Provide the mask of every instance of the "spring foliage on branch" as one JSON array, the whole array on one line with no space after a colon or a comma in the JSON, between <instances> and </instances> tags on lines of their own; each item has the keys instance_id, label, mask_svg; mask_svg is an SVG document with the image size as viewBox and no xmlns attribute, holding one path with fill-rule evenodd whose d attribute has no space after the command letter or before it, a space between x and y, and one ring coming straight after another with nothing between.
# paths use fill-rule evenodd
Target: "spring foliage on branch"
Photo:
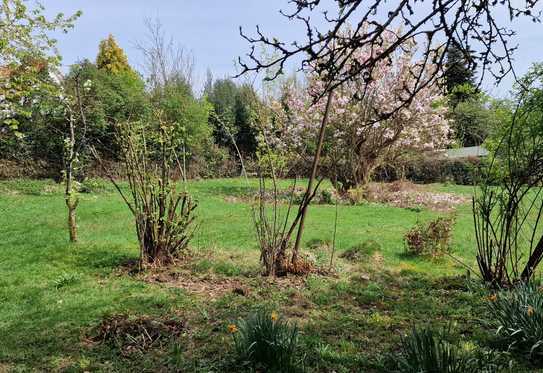
<instances>
[{"instance_id":1,"label":"spring foliage on branch","mask_svg":"<svg viewBox=\"0 0 543 373\"><path fill-rule=\"evenodd\" d=\"M51 78L50 73L55 71L60 63L60 56L56 49L56 40L49 35L55 31L68 32L72 27L76 19L80 16L80 12L68 17L61 13L51 19L45 18L43 6L36 4L31 8L26 6L23 0L1 0L0 6L0 133L9 131L18 135L18 124L21 119L30 117L32 112L31 106L40 101L40 97L58 94L58 84Z\"/></svg>"},{"instance_id":2,"label":"spring foliage on branch","mask_svg":"<svg viewBox=\"0 0 543 373\"><path fill-rule=\"evenodd\" d=\"M446 109L441 104L443 100L440 88L434 84L429 84L423 89L406 105L389 116L383 114L391 111L399 100L408 100L410 88L420 83L411 72L422 64L416 60L417 44L411 40L400 51L394 54L386 61L380 61L373 70L371 77L359 76L334 90L334 97L327 134L324 157L324 163L335 185L345 190L362 185L368 182L374 169L387 160L393 160L407 151L433 150L448 144L450 128L444 116ZM278 117L268 135L277 147L298 152L305 148L306 140L312 140L322 119L326 99L316 99L326 83L311 66L307 71L307 88L300 90L288 88L282 102L273 103ZM384 43L379 47L353 50L352 60L342 68L350 69L352 65L360 64L395 42L396 31L385 34ZM428 64L420 75L431 79L434 67Z\"/></svg>"}]
</instances>

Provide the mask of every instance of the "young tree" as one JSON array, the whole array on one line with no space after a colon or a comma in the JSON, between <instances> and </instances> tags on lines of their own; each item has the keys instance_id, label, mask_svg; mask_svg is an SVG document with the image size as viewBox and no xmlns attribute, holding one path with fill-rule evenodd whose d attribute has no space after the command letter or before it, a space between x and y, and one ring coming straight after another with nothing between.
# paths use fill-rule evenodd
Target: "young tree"
<instances>
[{"instance_id":1,"label":"young tree","mask_svg":"<svg viewBox=\"0 0 543 373\"><path fill-rule=\"evenodd\" d=\"M86 115L86 110L83 103L84 99L84 92L89 90L92 82L88 80L82 83L79 71L74 71L73 79L70 84L65 84L61 100L61 105L63 106L67 123L67 135L64 141L64 167L63 174L65 185L65 202L68 209L68 223L70 242L77 242L78 238L76 210L79 203L77 184L75 178L76 171L80 164L79 158L83 147L86 144L85 139L88 126Z\"/></svg>"}]
</instances>

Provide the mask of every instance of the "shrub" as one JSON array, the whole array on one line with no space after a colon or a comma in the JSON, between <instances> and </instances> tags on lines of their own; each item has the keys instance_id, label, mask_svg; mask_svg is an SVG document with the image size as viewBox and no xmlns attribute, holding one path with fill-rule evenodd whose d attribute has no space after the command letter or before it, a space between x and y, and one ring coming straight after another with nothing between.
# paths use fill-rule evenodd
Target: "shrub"
<instances>
[{"instance_id":1,"label":"shrub","mask_svg":"<svg viewBox=\"0 0 543 373\"><path fill-rule=\"evenodd\" d=\"M450 243L452 235L452 231L455 221L455 216L449 216L447 217L440 217L426 224L419 223L405 234L404 238L407 252L413 255L425 255L438 256L449 250Z\"/></svg>"},{"instance_id":2,"label":"shrub","mask_svg":"<svg viewBox=\"0 0 543 373\"><path fill-rule=\"evenodd\" d=\"M140 249L140 264L168 265L186 251L195 231L195 211L197 204L187 191L185 182L179 188L179 181L185 179L186 171L180 161L178 150L182 142L173 123L169 122L161 110L155 110L152 118L147 121L118 123L116 126L122 157L123 172L128 180L128 191L122 188L111 173L106 173L113 184L134 217ZM93 154L106 172L104 164L94 148Z\"/></svg>"},{"instance_id":3,"label":"shrub","mask_svg":"<svg viewBox=\"0 0 543 373\"><path fill-rule=\"evenodd\" d=\"M489 317L488 326L496 330L498 341L508 348L528 355L535 360L543 361L543 294L537 285L532 283L520 285L510 291L504 291L498 294L493 295L488 298Z\"/></svg>"},{"instance_id":4,"label":"shrub","mask_svg":"<svg viewBox=\"0 0 543 373\"><path fill-rule=\"evenodd\" d=\"M501 356L491 351L485 351L470 349L464 349L457 343L450 342L451 337L448 329L436 330L427 327L425 328L414 328L410 334L402 339L400 354L391 357L392 370L408 373L447 373L496 372L505 364Z\"/></svg>"},{"instance_id":5,"label":"shrub","mask_svg":"<svg viewBox=\"0 0 543 373\"><path fill-rule=\"evenodd\" d=\"M298 339L298 329L296 325L292 325L287 321L280 317L274 312L268 312L264 310L259 310L238 323L229 325L228 328L233 337L235 350L240 361L245 365L250 366L256 370L261 369L267 372L296 372L301 370L298 366L296 359L296 354Z\"/></svg>"},{"instance_id":6,"label":"shrub","mask_svg":"<svg viewBox=\"0 0 543 373\"><path fill-rule=\"evenodd\" d=\"M386 166L379 169L374 173L374 181L395 181L404 178L413 182L422 183L451 182L462 185L472 185L474 181L474 176L482 165L479 158L472 157L451 159L434 156L418 156L406 160L399 166Z\"/></svg>"}]
</instances>

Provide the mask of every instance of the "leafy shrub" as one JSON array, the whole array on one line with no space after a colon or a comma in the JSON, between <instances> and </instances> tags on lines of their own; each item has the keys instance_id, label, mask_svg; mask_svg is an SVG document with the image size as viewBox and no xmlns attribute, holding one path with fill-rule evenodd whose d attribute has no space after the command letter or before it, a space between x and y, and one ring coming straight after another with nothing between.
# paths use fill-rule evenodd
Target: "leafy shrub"
<instances>
[{"instance_id":1,"label":"leafy shrub","mask_svg":"<svg viewBox=\"0 0 543 373\"><path fill-rule=\"evenodd\" d=\"M415 327L408 336L402 339L400 354L391 357L391 370L408 373L446 373L495 372L505 365L502 357L491 351L485 351L470 349L464 349L457 343L450 342L451 337L448 329L436 330L427 327L419 329Z\"/></svg>"},{"instance_id":2,"label":"leafy shrub","mask_svg":"<svg viewBox=\"0 0 543 373\"><path fill-rule=\"evenodd\" d=\"M409 254L416 255L425 255L438 256L449 250L450 243L452 236L452 231L455 221L455 216L449 216L447 217L440 217L426 224L419 223L405 234L404 239L406 245L406 249Z\"/></svg>"},{"instance_id":3,"label":"leafy shrub","mask_svg":"<svg viewBox=\"0 0 543 373\"><path fill-rule=\"evenodd\" d=\"M296 354L298 339L298 329L296 325L292 325L287 321L280 317L274 312L268 312L264 310L259 310L238 323L229 325L228 328L233 337L235 350L239 359L244 365L249 366L257 370L260 369L269 372L296 372L301 370L298 366L296 359Z\"/></svg>"},{"instance_id":4,"label":"leafy shrub","mask_svg":"<svg viewBox=\"0 0 543 373\"><path fill-rule=\"evenodd\" d=\"M326 204L334 204L336 199L335 195L333 190L323 189L320 193L319 203Z\"/></svg>"},{"instance_id":5,"label":"leafy shrub","mask_svg":"<svg viewBox=\"0 0 543 373\"><path fill-rule=\"evenodd\" d=\"M496 330L498 341L508 348L528 355L535 360L543 361L543 294L538 286L532 283L520 285L510 291L504 291L498 294L494 294L488 298L488 305L489 315L488 326Z\"/></svg>"}]
</instances>

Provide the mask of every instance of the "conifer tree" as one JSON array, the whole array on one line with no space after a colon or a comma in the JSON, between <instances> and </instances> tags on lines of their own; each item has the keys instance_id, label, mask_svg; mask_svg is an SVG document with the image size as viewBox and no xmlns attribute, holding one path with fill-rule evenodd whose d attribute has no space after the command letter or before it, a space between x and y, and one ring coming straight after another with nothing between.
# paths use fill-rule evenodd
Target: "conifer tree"
<instances>
[{"instance_id":1,"label":"conifer tree","mask_svg":"<svg viewBox=\"0 0 543 373\"><path fill-rule=\"evenodd\" d=\"M127 56L117 43L112 34L110 34L107 39L102 40L99 45L99 50L96 62L98 69L107 71L114 74L126 72L133 72L133 71L128 62Z\"/></svg>"},{"instance_id":2,"label":"conifer tree","mask_svg":"<svg viewBox=\"0 0 543 373\"><path fill-rule=\"evenodd\" d=\"M451 96L453 107L454 107L459 103L470 99L472 95L477 93L476 85L474 81L474 67L470 63L470 56L466 56L464 53L456 44L452 44L450 48L447 50L446 63L445 80L447 93Z\"/></svg>"}]
</instances>

